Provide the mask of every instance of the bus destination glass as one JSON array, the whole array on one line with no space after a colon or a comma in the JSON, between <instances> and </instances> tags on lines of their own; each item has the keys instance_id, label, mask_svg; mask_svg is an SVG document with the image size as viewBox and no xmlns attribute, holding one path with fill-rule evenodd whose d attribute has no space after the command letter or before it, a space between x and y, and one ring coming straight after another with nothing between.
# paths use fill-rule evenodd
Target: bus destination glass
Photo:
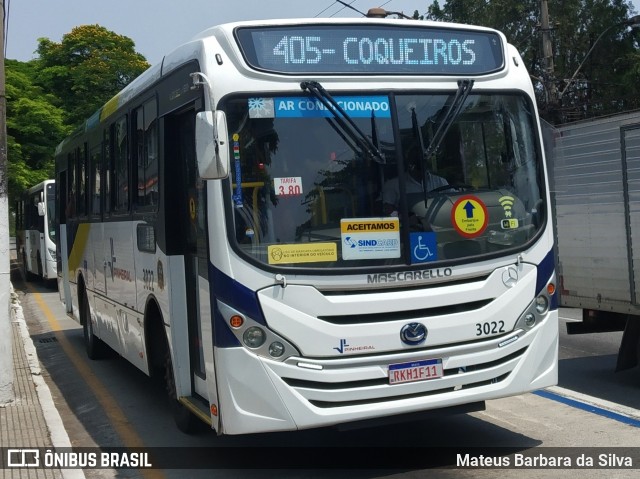
<instances>
[{"instance_id":1,"label":"bus destination glass","mask_svg":"<svg viewBox=\"0 0 640 479\"><path fill-rule=\"evenodd\" d=\"M252 68L273 73L294 74L359 74L480 75L501 70L504 66L504 52L501 38L496 32L428 27L406 27L378 25L359 26L346 24L334 25L324 25L273 27L249 27L236 29L236 37L245 59Z\"/></svg>"}]
</instances>

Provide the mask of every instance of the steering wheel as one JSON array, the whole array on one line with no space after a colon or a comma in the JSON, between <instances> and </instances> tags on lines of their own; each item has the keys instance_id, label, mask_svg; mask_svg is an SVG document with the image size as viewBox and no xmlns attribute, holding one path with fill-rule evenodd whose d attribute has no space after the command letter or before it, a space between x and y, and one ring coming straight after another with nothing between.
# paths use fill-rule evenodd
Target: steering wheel
<instances>
[{"instance_id":1,"label":"steering wheel","mask_svg":"<svg viewBox=\"0 0 640 479\"><path fill-rule=\"evenodd\" d=\"M475 188L471 185L465 184L446 184L448 185L443 185L435 188L427 192L429 195L433 193L436 194L445 191L450 190L459 191L468 190L472 190Z\"/></svg>"}]
</instances>

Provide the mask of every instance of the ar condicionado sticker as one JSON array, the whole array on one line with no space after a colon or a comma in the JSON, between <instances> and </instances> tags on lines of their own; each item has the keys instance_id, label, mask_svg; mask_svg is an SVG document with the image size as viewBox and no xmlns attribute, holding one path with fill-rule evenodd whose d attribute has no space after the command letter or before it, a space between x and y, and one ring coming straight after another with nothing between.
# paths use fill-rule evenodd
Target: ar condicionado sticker
<instances>
[{"instance_id":1,"label":"ar condicionado sticker","mask_svg":"<svg viewBox=\"0 0 640 479\"><path fill-rule=\"evenodd\" d=\"M460 198L454 203L451 214L451 220L454 227L459 234L467 238L473 238L482 234L488 225L488 212L485 204L478 198L472 195L468 195Z\"/></svg>"}]
</instances>

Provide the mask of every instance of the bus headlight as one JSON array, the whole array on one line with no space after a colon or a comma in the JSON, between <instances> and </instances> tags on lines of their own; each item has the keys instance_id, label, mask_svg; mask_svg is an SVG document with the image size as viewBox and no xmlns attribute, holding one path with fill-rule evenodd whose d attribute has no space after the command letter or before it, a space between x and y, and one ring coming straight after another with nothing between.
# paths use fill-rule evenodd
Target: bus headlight
<instances>
[{"instance_id":1,"label":"bus headlight","mask_svg":"<svg viewBox=\"0 0 640 479\"><path fill-rule=\"evenodd\" d=\"M536 299L536 312L539 314L544 314L548 311L549 305L549 299L544 295L539 295Z\"/></svg>"},{"instance_id":2,"label":"bus headlight","mask_svg":"<svg viewBox=\"0 0 640 479\"><path fill-rule=\"evenodd\" d=\"M282 362L293 356L300 356L299 352L295 346L275 332L270 330L266 325L253 319L245 314L218 300L217 305L221 316L228 329L235 337L239 344L243 346L253 354L265 358Z\"/></svg>"},{"instance_id":3,"label":"bus headlight","mask_svg":"<svg viewBox=\"0 0 640 479\"><path fill-rule=\"evenodd\" d=\"M536 316L532 313L527 313L524 317L524 323L527 328L530 328L534 326L536 322Z\"/></svg>"},{"instance_id":4,"label":"bus headlight","mask_svg":"<svg viewBox=\"0 0 640 479\"><path fill-rule=\"evenodd\" d=\"M285 347L281 342L277 341L273 342L269 345L269 353L272 357L277 358L281 357L284 353L285 351Z\"/></svg>"},{"instance_id":5,"label":"bus headlight","mask_svg":"<svg viewBox=\"0 0 640 479\"><path fill-rule=\"evenodd\" d=\"M254 349L258 348L264 344L266 340L266 336L264 330L259 327L254 327L247 328L244 332L243 337L243 341L246 346L250 348Z\"/></svg>"},{"instance_id":6,"label":"bus headlight","mask_svg":"<svg viewBox=\"0 0 640 479\"><path fill-rule=\"evenodd\" d=\"M515 326L515 330L520 329L526 332L534 327L541 322L549 311L552 297L555 292L555 275L544 289L540 293L529 305L526 310L522 313Z\"/></svg>"}]
</instances>

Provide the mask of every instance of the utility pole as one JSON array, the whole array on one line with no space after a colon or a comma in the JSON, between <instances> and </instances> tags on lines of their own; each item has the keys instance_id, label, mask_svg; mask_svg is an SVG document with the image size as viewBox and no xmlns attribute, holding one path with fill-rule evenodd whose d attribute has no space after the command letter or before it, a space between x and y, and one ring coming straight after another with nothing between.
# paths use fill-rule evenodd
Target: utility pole
<instances>
[{"instance_id":1,"label":"utility pole","mask_svg":"<svg viewBox=\"0 0 640 479\"><path fill-rule=\"evenodd\" d=\"M8 191L7 146L6 127L6 100L4 55L5 45L5 24L6 20L4 0L0 0L0 15L2 16L0 24L0 405L9 403L14 400L13 379L13 365L12 336L10 320L10 259L9 236Z\"/></svg>"},{"instance_id":2,"label":"utility pole","mask_svg":"<svg viewBox=\"0 0 640 479\"><path fill-rule=\"evenodd\" d=\"M540 27L542 34L544 65L545 68L543 80L547 102L547 109L551 108L555 108L558 99L557 90L555 83L555 75L553 53L551 38L551 32L548 9L548 0L541 0L540 7L540 13L541 23Z\"/></svg>"}]
</instances>

